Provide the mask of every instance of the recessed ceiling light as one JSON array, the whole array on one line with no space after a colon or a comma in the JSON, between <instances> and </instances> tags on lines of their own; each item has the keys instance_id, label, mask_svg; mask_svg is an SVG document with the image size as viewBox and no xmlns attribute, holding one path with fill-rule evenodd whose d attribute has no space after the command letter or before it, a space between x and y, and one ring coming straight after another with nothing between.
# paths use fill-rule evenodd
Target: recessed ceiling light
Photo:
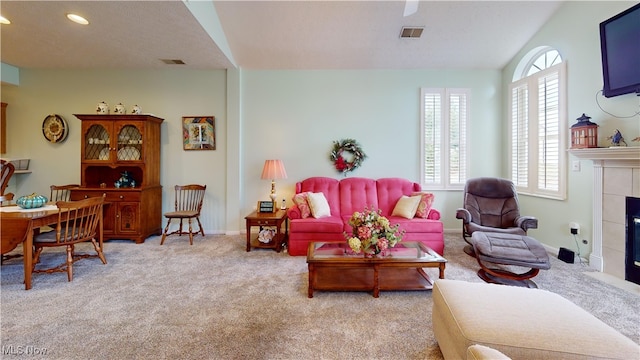
<instances>
[{"instance_id":1,"label":"recessed ceiling light","mask_svg":"<svg viewBox=\"0 0 640 360\"><path fill-rule=\"evenodd\" d=\"M11 22L9 20L2 16L0 16L0 24L11 24Z\"/></svg>"},{"instance_id":2,"label":"recessed ceiling light","mask_svg":"<svg viewBox=\"0 0 640 360\"><path fill-rule=\"evenodd\" d=\"M85 18L81 16L76 14L69 13L65 15L68 19L76 23L83 25L87 25L90 23Z\"/></svg>"}]
</instances>

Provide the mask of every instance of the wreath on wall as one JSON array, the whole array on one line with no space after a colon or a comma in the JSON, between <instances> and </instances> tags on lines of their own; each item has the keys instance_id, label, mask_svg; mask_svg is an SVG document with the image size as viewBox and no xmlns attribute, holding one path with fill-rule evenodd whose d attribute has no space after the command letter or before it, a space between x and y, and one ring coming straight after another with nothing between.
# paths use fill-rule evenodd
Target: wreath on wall
<instances>
[{"instance_id":1,"label":"wreath on wall","mask_svg":"<svg viewBox=\"0 0 640 360\"><path fill-rule=\"evenodd\" d=\"M330 159L333 163L336 170L341 173L345 174L358 168L366 157L366 155L355 139L344 139L339 141L334 141L332 150L330 154ZM349 153L351 160L348 160L344 157L345 153Z\"/></svg>"}]
</instances>

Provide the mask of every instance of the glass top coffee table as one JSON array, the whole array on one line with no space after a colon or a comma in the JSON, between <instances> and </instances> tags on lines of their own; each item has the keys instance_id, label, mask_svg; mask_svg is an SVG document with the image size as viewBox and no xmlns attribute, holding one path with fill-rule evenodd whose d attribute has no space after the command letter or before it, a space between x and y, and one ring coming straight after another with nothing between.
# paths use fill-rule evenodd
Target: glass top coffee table
<instances>
[{"instance_id":1,"label":"glass top coffee table","mask_svg":"<svg viewBox=\"0 0 640 360\"><path fill-rule=\"evenodd\" d=\"M443 279L445 267L447 260L421 242L402 241L384 255L366 259L363 254L354 254L346 242L313 242L309 245L307 257L309 276L308 298L312 298L314 290L339 291L372 291L374 297L379 297L380 290L431 290L434 284L422 268L439 268L439 278Z\"/></svg>"}]
</instances>

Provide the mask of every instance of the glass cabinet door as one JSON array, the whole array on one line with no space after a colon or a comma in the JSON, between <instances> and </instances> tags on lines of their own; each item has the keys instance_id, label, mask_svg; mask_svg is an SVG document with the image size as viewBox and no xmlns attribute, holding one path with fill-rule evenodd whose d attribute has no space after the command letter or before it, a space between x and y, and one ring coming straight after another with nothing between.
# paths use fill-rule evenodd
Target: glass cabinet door
<instances>
[{"instance_id":1,"label":"glass cabinet door","mask_svg":"<svg viewBox=\"0 0 640 360\"><path fill-rule=\"evenodd\" d=\"M141 160L142 142L142 135L138 127L131 125L124 125L119 130L117 148L117 161L136 161Z\"/></svg>"},{"instance_id":2,"label":"glass cabinet door","mask_svg":"<svg viewBox=\"0 0 640 360\"><path fill-rule=\"evenodd\" d=\"M105 127L99 124L95 124L89 128L85 135L85 149L84 160L110 160L110 137L109 133Z\"/></svg>"}]
</instances>

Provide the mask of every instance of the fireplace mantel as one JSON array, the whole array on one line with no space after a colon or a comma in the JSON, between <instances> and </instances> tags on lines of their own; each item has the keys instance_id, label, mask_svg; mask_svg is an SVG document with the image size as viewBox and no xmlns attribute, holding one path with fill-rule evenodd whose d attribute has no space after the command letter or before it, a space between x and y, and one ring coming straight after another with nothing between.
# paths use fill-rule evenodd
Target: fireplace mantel
<instances>
[{"instance_id":1,"label":"fireplace mantel","mask_svg":"<svg viewBox=\"0 0 640 360\"><path fill-rule=\"evenodd\" d=\"M595 148L574 149L570 149L569 153L581 159L598 160L616 160L635 161L640 162L640 146L630 147L625 147L619 146L617 147Z\"/></svg>"}]
</instances>

